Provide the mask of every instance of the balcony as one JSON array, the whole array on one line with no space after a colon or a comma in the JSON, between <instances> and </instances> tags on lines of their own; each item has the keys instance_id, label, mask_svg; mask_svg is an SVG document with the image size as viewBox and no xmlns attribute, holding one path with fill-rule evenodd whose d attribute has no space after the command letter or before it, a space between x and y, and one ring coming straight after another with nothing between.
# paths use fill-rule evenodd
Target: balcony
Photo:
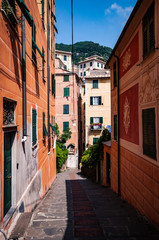
<instances>
[{"instance_id":1,"label":"balcony","mask_svg":"<svg viewBox=\"0 0 159 240\"><path fill-rule=\"evenodd\" d=\"M94 131L95 130L101 131L102 129L102 124L100 123L94 123L90 125L90 129Z\"/></svg>"}]
</instances>

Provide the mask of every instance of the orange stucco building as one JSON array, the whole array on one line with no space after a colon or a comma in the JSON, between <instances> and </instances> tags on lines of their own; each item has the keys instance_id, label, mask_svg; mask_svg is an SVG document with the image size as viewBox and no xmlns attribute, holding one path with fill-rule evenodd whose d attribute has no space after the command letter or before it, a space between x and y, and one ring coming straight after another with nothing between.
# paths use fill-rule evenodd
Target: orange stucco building
<instances>
[{"instance_id":1,"label":"orange stucco building","mask_svg":"<svg viewBox=\"0 0 159 240\"><path fill-rule=\"evenodd\" d=\"M108 61L111 71L111 127L112 131L111 136L111 144L104 146L105 152L103 182L104 186L108 184L107 179L109 179L111 188L129 202L145 216L153 222L159 225L159 129L158 125L159 121L159 35L159 1L142 0L138 0L131 15L126 24L116 44ZM106 153L111 154L107 157L111 159L110 164L107 165L107 160ZM109 168L111 172L110 179L108 178Z\"/></svg>"},{"instance_id":2,"label":"orange stucco building","mask_svg":"<svg viewBox=\"0 0 159 240\"><path fill-rule=\"evenodd\" d=\"M38 202L45 194L56 177L56 161L55 134L53 126L55 119L55 98L54 94L55 52L54 48L55 42L55 21L56 19L54 14L55 10L54 1L27 0L23 1L18 0L14 1L8 1L10 5L5 1L0 1L1 10L0 15L0 85L0 160L0 224L1 228L8 229L15 215L20 211L24 212L32 210Z\"/></svg>"},{"instance_id":3,"label":"orange stucco building","mask_svg":"<svg viewBox=\"0 0 159 240\"><path fill-rule=\"evenodd\" d=\"M71 147L73 152L69 154L67 164L70 167L74 167L72 168L78 167L80 159L78 158L81 156L82 152L82 98L81 100L82 92L82 82L81 80L76 73L66 70L65 65L61 59L57 57L55 63L56 61L56 67L55 69L56 75L56 123L58 124L60 132L61 133L69 128L72 132L71 137L66 143L66 147L70 150Z\"/></svg>"}]
</instances>

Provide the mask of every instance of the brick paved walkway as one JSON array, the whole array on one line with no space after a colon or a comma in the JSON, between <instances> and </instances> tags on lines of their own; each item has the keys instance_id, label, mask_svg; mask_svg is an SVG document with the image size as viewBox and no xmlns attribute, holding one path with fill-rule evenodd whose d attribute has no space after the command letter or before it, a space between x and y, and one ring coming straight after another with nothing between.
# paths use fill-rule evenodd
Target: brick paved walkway
<instances>
[{"instance_id":1,"label":"brick paved walkway","mask_svg":"<svg viewBox=\"0 0 159 240\"><path fill-rule=\"evenodd\" d=\"M31 240L47 240L51 239L62 240L98 240L102 239L113 240L159 240L159 233L154 226L146 222L136 211L136 210L110 190L90 181L85 178L82 178L78 172L72 170L68 170L65 172L58 174L55 182L46 196L41 202L34 212L29 226L25 234L24 239Z\"/></svg>"}]
</instances>

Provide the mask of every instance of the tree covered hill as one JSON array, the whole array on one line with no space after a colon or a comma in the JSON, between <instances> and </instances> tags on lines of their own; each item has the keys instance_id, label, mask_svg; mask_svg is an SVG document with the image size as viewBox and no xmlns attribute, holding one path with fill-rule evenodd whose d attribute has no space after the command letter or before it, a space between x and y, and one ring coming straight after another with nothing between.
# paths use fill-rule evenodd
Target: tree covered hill
<instances>
[{"instance_id":1,"label":"tree covered hill","mask_svg":"<svg viewBox=\"0 0 159 240\"><path fill-rule=\"evenodd\" d=\"M87 57L94 55L98 55L104 58L104 60L107 60L109 57L111 53L112 49L108 47L102 46L97 43L96 43L89 41L85 41L81 42L78 42L73 45L74 53L74 64L76 64L80 61L84 60ZM72 45L60 43L61 44L56 43L56 50L59 50L71 52L72 50Z\"/></svg>"}]
</instances>

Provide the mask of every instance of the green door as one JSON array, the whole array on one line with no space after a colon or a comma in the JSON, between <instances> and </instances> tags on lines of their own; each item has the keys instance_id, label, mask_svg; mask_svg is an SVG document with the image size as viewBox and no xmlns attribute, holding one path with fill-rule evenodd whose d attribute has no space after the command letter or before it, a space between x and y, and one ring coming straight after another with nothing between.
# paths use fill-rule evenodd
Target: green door
<instances>
[{"instance_id":1,"label":"green door","mask_svg":"<svg viewBox=\"0 0 159 240\"><path fill-rule=\"evenodd\" d=\"M6 213L7 213L11 206L11 194L12 176L11 172L12 158L12 135L13 137L12 133L4 133L4 217Z\"/></svg>"}]
</instances>

